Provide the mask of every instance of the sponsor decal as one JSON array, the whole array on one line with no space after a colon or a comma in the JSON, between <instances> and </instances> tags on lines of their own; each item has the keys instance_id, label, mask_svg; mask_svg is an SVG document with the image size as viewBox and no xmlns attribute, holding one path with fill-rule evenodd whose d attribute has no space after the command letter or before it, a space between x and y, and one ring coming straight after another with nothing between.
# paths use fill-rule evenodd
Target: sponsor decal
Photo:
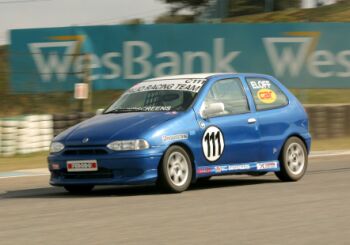
<instances>
[{"instance_id":1,"label":"sponsor decal","mask_svg":"<svg viewBox=\"0 0 350 245\"><path fill-rule=\"evenodd\" d=\"M263 89L268 89L272 86L271 85L270 81L266 80L259 80L255 81L250 81L251 86L254 90Z\"/></svg>"},{"instance_id":2,"label":"sponsor decal","mask_svg":"<svg viewBox=\"0 0 350 245\"><path fill-rule=\"evenodd\" d=\"M229 165L228 169L229 171L238 170L248 170L250 169L250 165L248 164L241 164L239 165Z\"/></svg>"},{"instance_id":3,"label":"sponsor decal","mask_svg":"<svg viewBox=\"0 0 350 245\"><path fill-rule=\"evenodd\" d=\"M275 92L273 90L269 89L261 89L257 92L257 96L260 101L266 104L270 104L275 102L277 98L277 96Z\"/></svg>"},{"instance_id":4,"label":"sponsor decal","mask_svg":"<svg viewBox=\"0 0 350 245\"><path fill-rule=\"evenodd\" d=\"M126 93L136 93L148 91L163 90L170 90L187 91L191 92L198 93L201 88L206 81L206 79L175 79L171 80L155 80L145 81L137 84L128 90Z\"/></svg>"},{"instance_id":5,"label":"sponsor decal","mask_svg":"<svg viewBox=\"0 0 350 245\"><path fill-rule=\"evenodd\" d=\"M217 166L214 168L216 173L221 173L222 171L222 170L221 166Z\"/></svg>"},{"instance_id":6,"label":"sponsor decal","mask_svg":"<svg viewBox=\"0 0 350 245\"><path fill-rule=\"evenodd\" d=\"M224 139L223 135L221 131L218 127L214 126L209 126L205 131L202 140L202 147L204 155L207 160L211 162L217 161L221 156L224 150Z\"/></svg>"},{"instance_id":7,"label":"sponsor decal","mask_svg":"<svg viewBox=\"0 0 350 245\"><path fill-rule=\"evenodd\" d=\"M131 107L117 108L118 110L122 110L139 111L150 111L148 112L157 111L163 111L167 112L171 110L171 106L145 106L143 107ZM172 114L174 114L173 112Z\"/></svg>"},{"instance_id":8,"label":"sponsor decal","mask_svg":"<svg viewBox=\"0 0 350 245\"><path fill-rule=\"evenodd\" d=\"M209 167L200 167L202 168L198 168L197 171L198 174L202 174L211 173L211 168Z\"/></svg>"},{"instance_id":9,"label":"sponsor decal","mask_svg":"<svg viewBox=\"0 0 350 245\"><path fill-rule=\"evenodd\" d=\"M162 140L165 141L183 140L189 139L188 138L188 134L175 134L177 135L163 136L162 135Z\"/></svg>"},{"instance_id":10,"label":"sponsor decal","mask_svg":"<svg viewBox=\"0 0 350 245\"><path fill-rule=\"evenodd\" d=\"M267 162L263 163L257 163L256 167L258 169L256 170L260 170L273 169L278 168L278 163L276 162Z\"/></svg>"},{"instance_id":11,"label":"sponsor decal","mask_svg":"<svg viewBox=\"0 0 350 245\"><path fill-rule=\"evenodd\" d=\"M279 165L278 161L274 161L270 162L254 162L242 164L233 164L217 165L205 166L197 168L197 174L211 174L230 173L251 172L253 172L261 170L266 170L277 171L279 167Z\"/></svg>"}]
</instances>

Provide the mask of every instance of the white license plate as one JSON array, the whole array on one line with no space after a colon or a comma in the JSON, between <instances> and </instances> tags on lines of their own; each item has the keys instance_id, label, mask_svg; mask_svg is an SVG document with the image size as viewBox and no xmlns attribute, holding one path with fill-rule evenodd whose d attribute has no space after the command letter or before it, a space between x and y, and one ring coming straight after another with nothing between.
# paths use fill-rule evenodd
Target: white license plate
<instances>
[{"instance_id":1,"label":"white license plate","mask_svg":"<svg viewBox=\"0 0 350 245\"><path fill-rule=\"evenodd\" d=\"M75 161L67 161L67 171L70 172L78 172L93 171L97 171L98 169L97 161L95 160L79 160Z\"/></svg>"}]
</instances>

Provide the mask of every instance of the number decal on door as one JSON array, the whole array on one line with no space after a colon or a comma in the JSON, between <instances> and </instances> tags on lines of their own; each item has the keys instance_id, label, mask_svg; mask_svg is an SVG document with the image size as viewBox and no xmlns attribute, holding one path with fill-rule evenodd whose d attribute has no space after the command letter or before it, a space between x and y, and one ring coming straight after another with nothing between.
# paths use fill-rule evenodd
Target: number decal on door
<instances>
[{"instance_id":1,"label":"number decal on door","mask_svg":"<svg viewBox=\"0 0 350 245\"><path fill-rule=\"evenodd\" d=\"M218 128L214 126L211 126L206 129L202 139L202 144L203 152L207 160L211 162L217 161L221 156L224 150L224 138L222 133L219 128Z\"/></svg>"}]
</instances>

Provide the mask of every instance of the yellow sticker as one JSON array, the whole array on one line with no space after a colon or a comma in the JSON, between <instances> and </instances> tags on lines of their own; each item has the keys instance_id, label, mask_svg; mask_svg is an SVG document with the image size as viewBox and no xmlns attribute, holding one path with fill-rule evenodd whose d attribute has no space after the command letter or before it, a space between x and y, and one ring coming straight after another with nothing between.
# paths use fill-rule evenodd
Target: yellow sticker
<instances>
[{"instance_id":1,"label":"yellow sticker","mask_svg":"<svg viewBox=\"0 0 350 245\"><path fill-rule=\"evenodd\" d=\"M269 104L274 103L276 101L277 97L276 93L272 90L268 89L261 89L257 92L257 96L260 101L264 103Z\"/></svg>"}]
</instances>

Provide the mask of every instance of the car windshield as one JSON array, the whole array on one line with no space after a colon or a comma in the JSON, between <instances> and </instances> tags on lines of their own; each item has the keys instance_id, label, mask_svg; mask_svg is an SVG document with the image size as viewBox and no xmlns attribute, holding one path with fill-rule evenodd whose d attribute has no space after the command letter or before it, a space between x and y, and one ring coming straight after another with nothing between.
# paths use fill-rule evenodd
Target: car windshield
<instances>
[{"instance_id":1,"label":"car windshield","mask_svg":"<svg viewBox=\"0 0 350 245\"><path fill-rule=\"evenodd\" d=\"M103 113L111 113L140 112L178 111L184 111L189 108L205 81L204 79L175 79L173 80L149 80L137 84L128 90Z\"/></svg>"}]
</instances>

